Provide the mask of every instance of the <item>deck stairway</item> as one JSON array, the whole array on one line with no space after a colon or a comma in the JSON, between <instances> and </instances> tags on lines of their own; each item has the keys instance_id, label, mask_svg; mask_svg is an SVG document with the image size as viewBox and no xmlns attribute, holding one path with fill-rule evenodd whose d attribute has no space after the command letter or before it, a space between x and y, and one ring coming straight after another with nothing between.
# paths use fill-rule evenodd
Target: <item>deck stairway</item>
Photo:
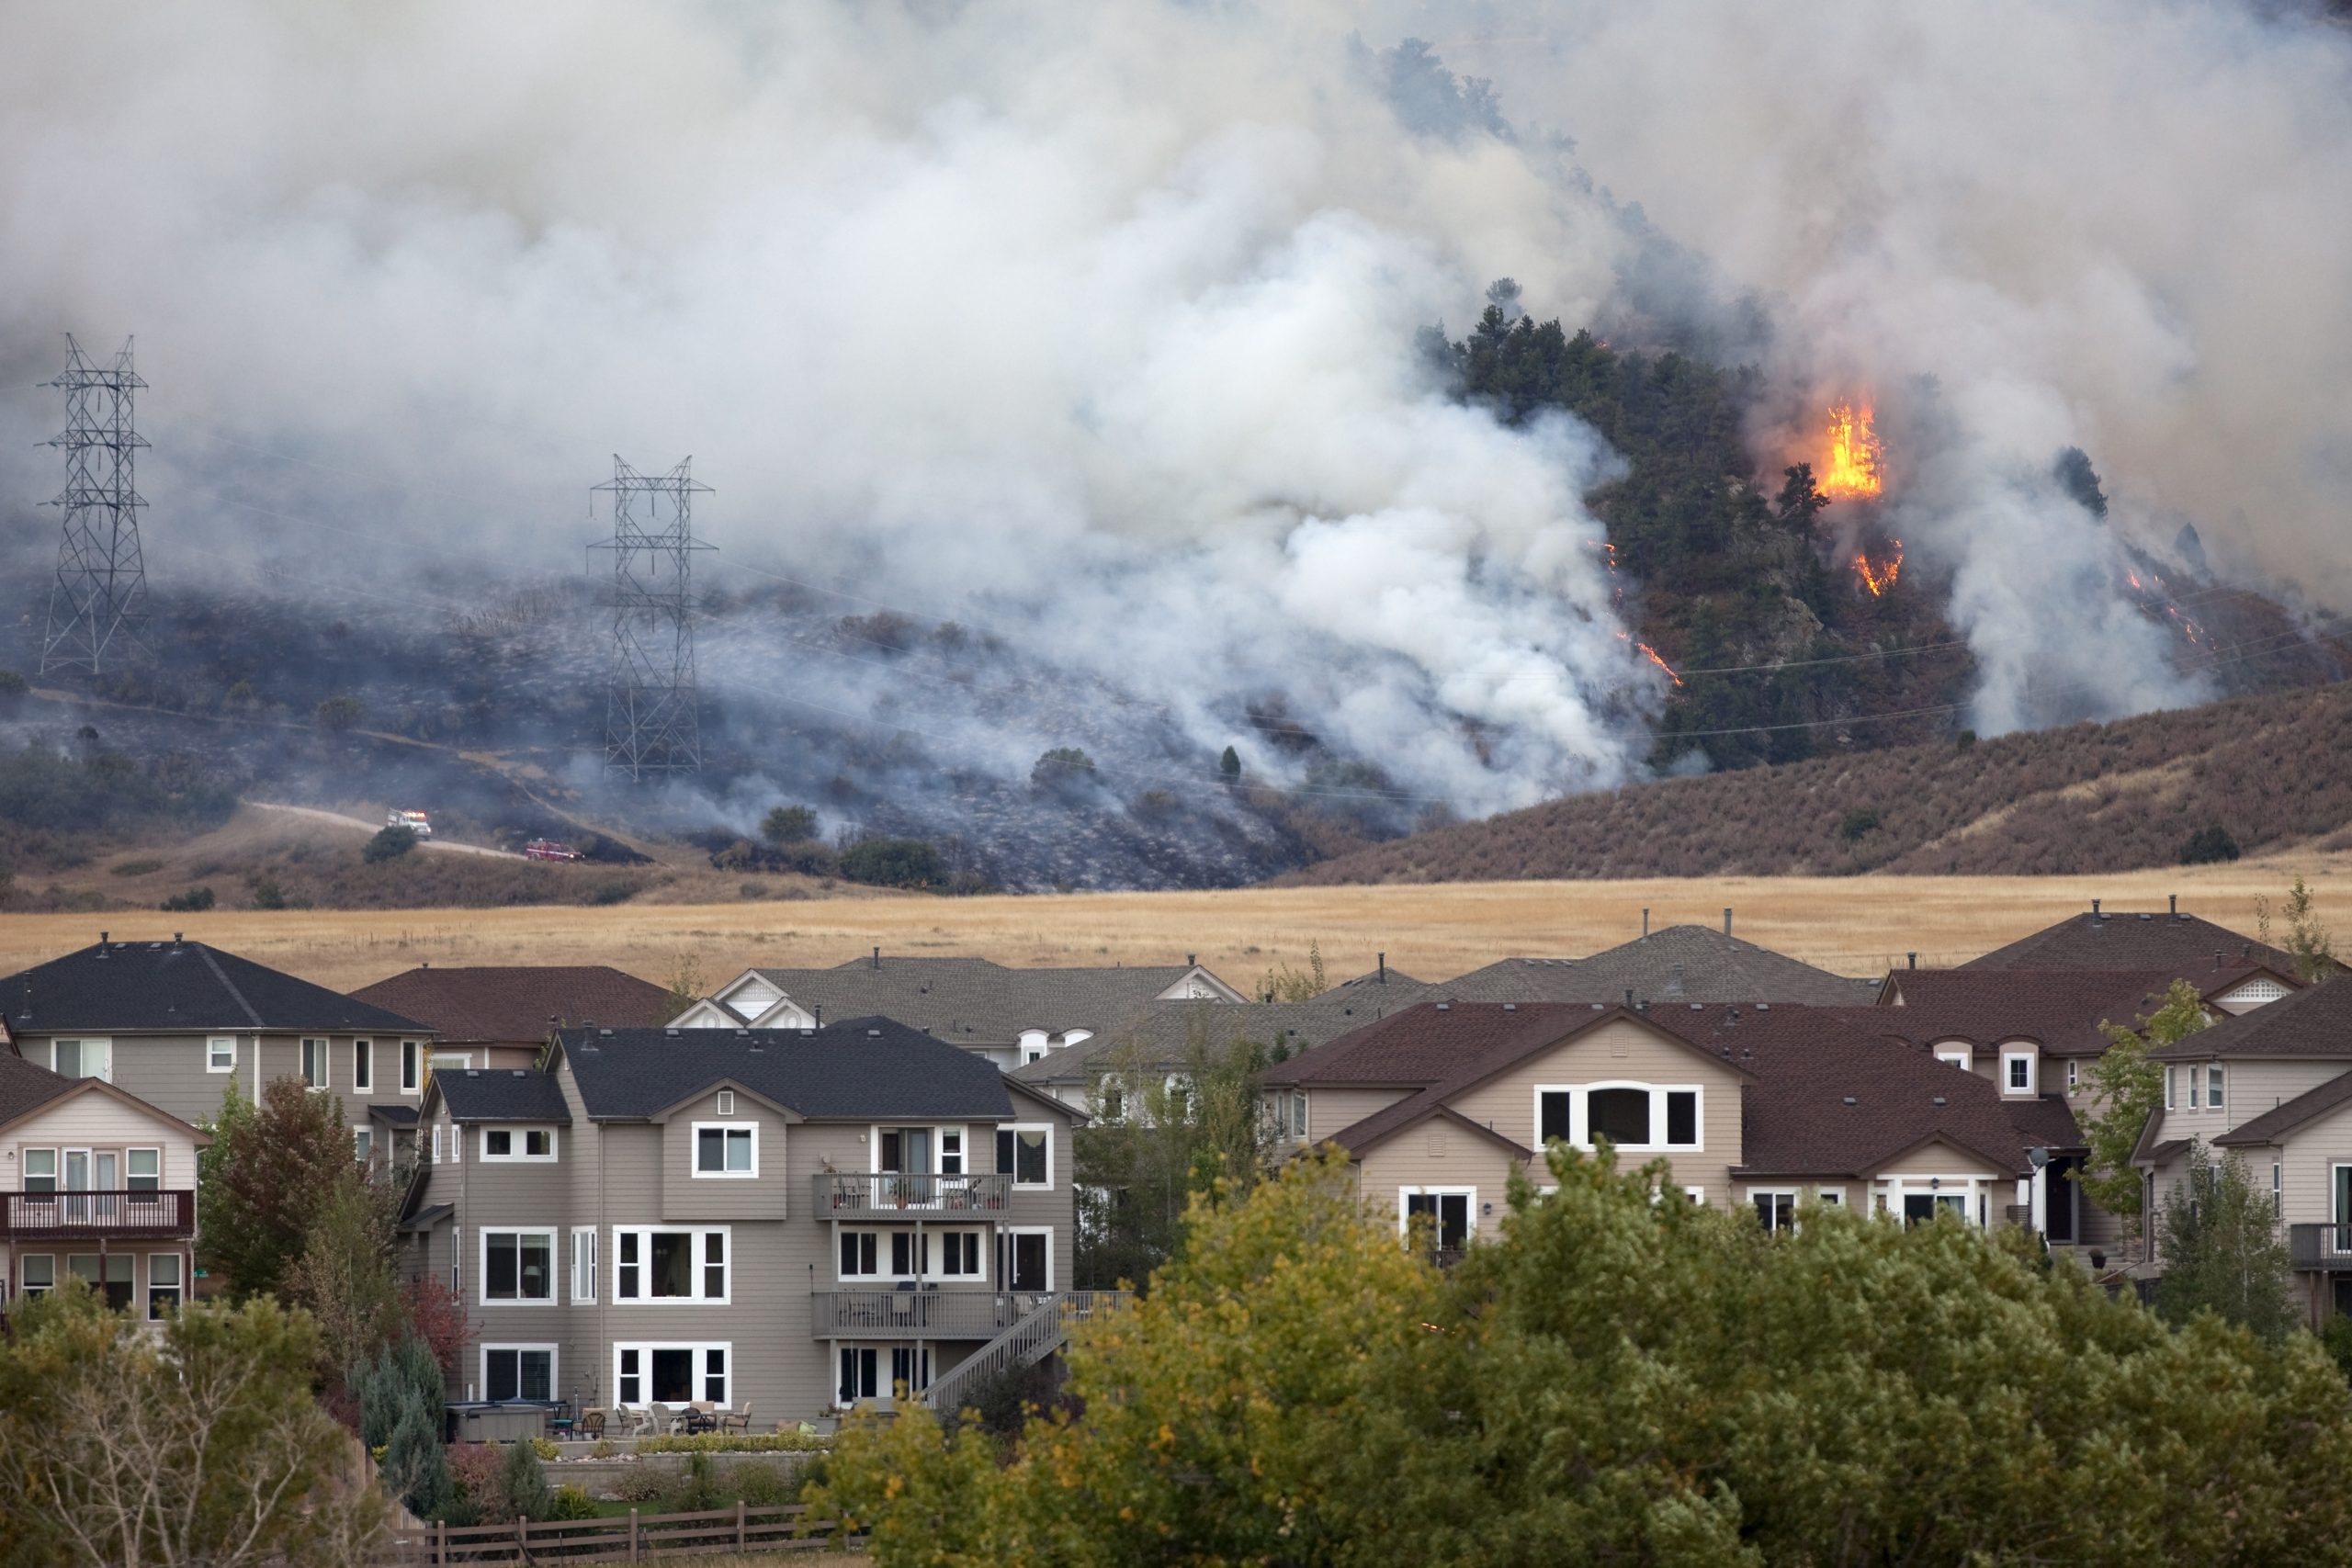
<instances>
[{"instance_id":1,"label":"deck stairway","mask_svg":"<svg viewBox=\"0 0 2352 1568\"><path fill-rule=\"evenodd\" d=\"M1048 1294L1012 1325L934 1381L925 1392L924 1401L934 1410L954 1411L982 1382L1005 1371L1037 1364L1067 1342L1069 1324L1125 1307L1131 1299L1129 1292L1071 1292Z\"/></svg>"}]
</instances>

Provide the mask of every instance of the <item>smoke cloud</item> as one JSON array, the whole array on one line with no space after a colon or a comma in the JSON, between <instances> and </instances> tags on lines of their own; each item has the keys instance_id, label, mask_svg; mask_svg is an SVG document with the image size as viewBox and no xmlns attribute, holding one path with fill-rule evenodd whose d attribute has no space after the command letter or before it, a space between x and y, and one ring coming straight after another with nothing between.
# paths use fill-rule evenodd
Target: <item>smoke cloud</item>
<instances>
[{"instance_id":1,"label":"smoke cloud","mask_svg":"<svg viewBox=\"0 0 2352 1568\"><path fill-rule=\"evenodd\" d=\"M1383 769L1397 791L1482 812L1639 775L1663 681L1626 643L1582 495L1614 462L1594 434L1565 417L1513 431L1446 399L1412 347L1419 325L1466 326L1496 275L1573 325L1615 310L1745 321L1723 303L1753 291L1769 331L1745 342L1791 399L1790 429L1830 390L1936 377L1935 440L1892 523L1954 578L1953 615L1983 660L1987 728L2133 710L2197 694L2165 671L2163 635L2109 594L2120 536L2161 544L2192 516L2216 565L2352 600L2336 499L2352 475L2352 82L2339 33L2216 5L2025 0L1902 13L1848 0L1788 12L1693 0L1642 7L1290 6L301 6L254 2L159 11L86 3L17 6L0 71L0 494L29 536L49 528L51 394L61 330L99 347L139 332L153 570L334 572L368 549L462 573L575 567L587 491L617 451L648 470L694 453L715 584L752 590L779 573L987 631L1080 692L1117 689L1206 756L1233 740L1261 776L1291 765L1241 715L1261 700ZM955 739L967 762L1014 777L1064 735L973 721L952 691L794 661L749 642L713 649L712 679ZM1416 34L1498 97L1392 102L1357 35L1374 50ZM2092 452L2117 502L2104 528L2047 480L2065 445Z\"/></svg>"}]
</instances>

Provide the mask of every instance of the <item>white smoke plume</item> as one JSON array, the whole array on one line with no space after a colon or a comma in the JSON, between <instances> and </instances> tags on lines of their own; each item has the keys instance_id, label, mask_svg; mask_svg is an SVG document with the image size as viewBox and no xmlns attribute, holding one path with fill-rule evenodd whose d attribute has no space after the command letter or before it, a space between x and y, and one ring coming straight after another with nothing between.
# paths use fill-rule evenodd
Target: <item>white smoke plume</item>
<instances>
[{"instance_id":1,"label":"white smoke plume","mask_svg":"<svg viewBox=\"0 0 2352 1568\"><path fill-rule=\"evenodd\" d=\"M154 570L254 561L327 573L356 535L412 540L417 555L545 571L577 562L585 491L616 450L648 469L694 453L717 579L775 570L995 630L1156 703L1205 751L1236 739L1257 772L1283 766L1238 719L1242 702L1280 693L1295 719L1381 765L1399 789L1480 812L1637 774L1662 679L1627 649L1581 494L1612 459L1572 420L1511 432L1443 397L1412 350L1418 325L1465 326L1489 277L1514 275L1536 313L1583 322L1622 292L1639 247L1604 187L1711 263L1718 287L1763 294L1775 384L1802 393L1932 373L1955 436L1902 526L1956 573L1955 618L1979 647L1989 726L2178 701L2144 622L2078 602L2113 543L2041 480L2059 446L2086 446L2132 518L2195 515L2217 560L2348 596L2335 499L2350 476L2351 97L2339 36L2217 6L2028 0L1894 13L1850 0L1790 10L1690 0L1636 8L1167 5L299 6L263 0L166 9L32 0L10 8L0 95L0 493L28 529L56 468L28 445L51 430L57 333L141 333ZM1443 132L1385 100L1350 39L1382 47L1418 33L1456 69L1495 77L1519 136ZM727 677L854 706L869 693L739 660ZM1010 774L1059 737L997 734L989 761ZM1539 124L1574 135L1586 181Z\"/></svg>"}]
</instances>

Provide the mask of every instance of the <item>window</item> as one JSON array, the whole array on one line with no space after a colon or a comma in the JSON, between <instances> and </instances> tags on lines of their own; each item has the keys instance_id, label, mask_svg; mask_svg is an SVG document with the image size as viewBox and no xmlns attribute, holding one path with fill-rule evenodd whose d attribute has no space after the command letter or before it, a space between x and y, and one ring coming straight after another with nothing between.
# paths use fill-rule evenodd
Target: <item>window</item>
<instances>
[{"instance_id":1,"label":"window","mask_svg":"<svg viewBox=\"0 0 2352 1568\"><path fill-rule=\"evenodd\" d=\"M879 1171L898 1174L933 1175L932 1154L932 1128L890 1128L881 1130L876 1145Z\"/></svg>"},{"instance_id":2,"label":"window","mask_svg":"<svg viewBox=\"0 0 2352 1568\"><path fill-rule=\"evenodd\" d=\"M1938 1060L1964 1071L1973 1071L1973 1052L1966 1048L1945 1047L1937 1049L1936 1055Z\"/></svg>"},{"instance_id":3,"label":"window","mask_svg":"<svg viewBox=\"0 0 2352 1568\"><path fill-rule=\"evenodd\" d=\"M23 1190L27 1193L52 1193L58 1191L58 1151L54 1149L28 1149L21 1152Z\"/></svg>"},{"instance_id":4,"label":"window","mask_svg":"<svg viewBox=\"0 0 2352 1568\"><path fill-rule=\"evenodd\" d=\"M1826 1207L1844 1207L1846 1196L1844 1188L1818 1188L1815 1195L1816 1202Z\"/></svg>"},{"instance_id":5,"label":"window","mask_svg":"<svg viewBox=\"0 0 2352 1568\"><path fill-rule=\"evenodd\" d=\"M2029 1052L2004 1052L2003 1058L2002 1082L2006 1091L2011 1093L2031 1093L2035 1091L2035 1054Z\"/></svg>"},{"instance_id":6,"label":"window","mask_svg":"<svg viewBox=\"0 0 2352 1568\"><path fill-rule=\"evenodd\" d=\"M44 1295L56 1287L56 1260L52 1255L29 1255L19 1259L19 1286L23 1294L28 1297Z\"/></svg>"},{"instance_id":7,"label":"window","mask_svg":"<svg viewBox=\"0 0 2352 1568\"><path fill-rule=\"evenodd\" d=\"M1538 1090L1538 1145L1555 1141L1574 1142L1572 1090Z\"/></svg>"},{"instance_id":8,"label":"window","mask_svg":"<svg viewBox=\"0 0 2352 1568\"><path fill-rule=\"evenodd\" d=\"M944 1176L960 1176L964 1174L964 1130L960 1128L941 1129L940 1139L939 1173Z\"/></svg>"},{"instance_id":9,"label":"window","mask_svg":"<svg viewBox=\"0 0 2352 1568\"><path fill-rule=\"evenodd\" d=\"M306 1084L313 1089L324 1089L330 1087L328 1051L328 1043L325 1039L303 1038L300 1043L301 1074Z\"/></svg>"},{"instance_id":10,"label":"window","mask_svg":"<svg viewBox=\"0 0 2352 1568\"><path fill-rule=\"evenodd\" d=\"M372 1090L372 1068L373 1041L366 1039L356 1039L353 1043L353 1084L356 1090L368 1091Z\"/></svg>"},{"instance_id":11,"label":"window","mask_svg":"<svg viewBox=\"0 0 2352 1568\"><path fill-rule=\"evenodd\" d=\"M754 1178L758 1175L756 1125L748 1124L694 1123L693 1129L695 1149L694 1175L698 1178Z\"/></svg>"},{"instance_id":12,"label":"window","mask_svg":"<svg viewBox=\"0 0 2352 1568\"><path fill-rule=\"evenodd\" d=\"M1302 1142L1309 1137L1308 1114L1308 1096L1305 1090L1300 1089L1291 1092L1291 1117L1290 1129L1293 1136Z\"/></svg>"},{"instance_id":13,"label":"window","mask_svg":"<svg viewBox=\"0 0 2352 1568\"><path fill-rule=\"evenodd\" d=\"M1426 1240L1432 1248L1441 1252L1457 1251L1465 1246L1472 1233L1476 1189L1406 1188L1399 1191L1399 1232L1411 1237L1417 1219L1427 1227Z\"/></svg>"},{"instance_id":14,"label":"window","mask_svg":"<svg viewBox=\"0 0 2352 1568\"><path fill-rule=\"evenodd\" d=\"M416 1094L421 1092L423 1048L420 1042L413 1040L403 1040L401 1044L401 1089L403 1094Z\"/></svg>"},{"instance_id":15,"label":"window","mask_svg":"<svg viewBox=\"0 0 2352 1568\"><path fill-rule=\"evenodd\" d=\"M486 1303L554 1301L554 1232L483 1229L480 1235L482 1252L482 1302Z\"/></svg>"},{"instance_id":16,"label":"window","mask_svg":"<svg viewBox=\"0 0 2352 1568\"><path fill-rule=\"evenodd\" d=\"M997 1134L997 1173L1011 1176L1014 1188L1051 1188L1051 1128L1042 1125L1000 1126Z\"/></svg>"},{"instance_id":17,"label":"window","mask_svg":"<svg viewBox=\"0 0 2352 1568\"><path fill-rule=\"evenodd\" d=\"M571 1232L571 1300L574 1304L592 1304L596 1300L596 1266L598 1232L593 1227L574 1227Z\"/></svg>"},{"instance_id":18,"label":"window","mask_svg":"<svg viewBox=\"0 0 2352 1568\"><path fill-rule=\"evenodd\" d=\"M104 1039L55 1039L51 1045L51 1068L61 1076L73 1078L95 1077L104 1081L111 1081L111 1041Z\"/></svg>"},{"instance_id":19,"label":"window","mask_svg":"<svg viewBox=\"0 0 2352 1568\"><path fill-rule=\"evenodd\" d=\"M1114 1122L1124 1120L1124 1090L1118 1084L1105 1082L1100 1089L1098 1100L1102 1120Z\"/></svg>"},{"instance_id":20,"label":"window","mask_svg":"<svg viewBox=\"0 0 2352 1568\"><path fill-rule=\"evenodd\" d=\"M2164 1071L2164 1109L2169 1111L2175 1109L2176 1096L2175 1077L2177 1069L2171 1066L2166 1066Z\"/></svg>"},{"instance_id":21,"label":"window","mask_svg":"<svg viewBox=\"0 0 2352 1568\"><path fill-rule=\"evenodd\" d=\"M2223 1108L2223 1067L2218 1064L2211 1064L2206 1068L2207 1107L2212 1109Z\"/></svg>"},{"instance_id":22,"label":"window","mask_svg":"<svg viewBox=\"0 0 2352 1568\"><path fill-rule=\"evenodd\" d=\"M449 1287L453 1294L461 1296L461 1227L453 1225L451 1231Z\"/></svg>"},{"instance_id":23,"label":"window","mask_svg":"<svg viewBox=\"0 0 2352 1568\"><path fill-rule=\"evenodd\" d=\"M894 1276L903 1279L919 1278L929 1273L932 1233L926 1232L919 1234L899 1231L890 1235L891 1271Z\"/></svg>"},{"instance_id":24,"label":"window","mask_svg":"<svg viewBox=\"0 0 2352 1568\"><path fill-rule=\"evenodd\" d=\"M481 1350L481 1396L491 1402L548 1401L554 1397L556 1346L503 1346L484 1345Z\"/></svg>"},{"instance_id":25,"label":"window","mask_svg":"<svg viewBox=\"0 0 2352 1568\"><path fill-rule=\"evenodd\" d=\"M353 1127L356 1162L366 1164L370 1160L372 1154L372 1127L361 1123Z\"/></svg>"},{"instance_id":26,"label":"window","mask_svg":"<svg viewBox=\"0 0 2352 1568\"><path fill-rule=\"evenodd\" d=\"M1793 1190L1750 1188L1749 1196L1764 1230L1770 1232L1791 1231L1794 1229L1798 1193Z\"/></svg>"},{"instance_id":27,"label":"window","mask_svg":"<svg viewBox=\"0 0 2352 1568\"><path fill-rule=\"evenodd\" d=\"M1050 1228L1015 1228L1000 1233L998 1267L1002 1290L1019 1292L1046 1292L1054 1289L1051 1268L1053 1233Z\"/></svg>"},{"instance_id":28,"label":"window","mask_svg":"<svg viewBox=\"0 0 2352 1568\"><path fill-rule=\"evenodd\" d=\"M1698 1093L1694 1090L1668 1090L1665 1096L1667 1111L1667 1143L1669 1147L1694 1147L1700 1141L1698 1127Z\"/></svg>"},{"instance_id":29,"label":"window","mask_svg":"<svg viewBox=\"0 0 2352 1568\"><path fill-rule=\"evenodd\" d=\"M2078 1059L2069 1058L2065 1065L2066 1071L2065 1079L2067 1087L2070 1090L2075 1089L2079 1085L2080 1064Z\"/></svg>"},{"instance_id":30,"label":"window","mask_svg":"<svg viewBox=\"0 0 2352 1568\"><path fill-rule=\"evenodd\" d=\"M235 1066L236 1044L235 1036L209 1036L207 1043L207 1071L210 1073L225 1073L233 1071Z\"/></svg>"},{"instance_id":31,"label":"window","mask_svg":"<svg viewBox=\"0 0 2352 1568\"><path fill-rule=\"evenodd\" d=\"M553 1161L556 1157L556 1140L554 1128L534 1127L530 1128L484 1128L481 1136L481 1158L487 1161Z\"/></svg>"},{"instance_id":32,"label":"window","mask_svg":"<svg viewBox=\"0 0 2352 1568\"><path fill-rule=\"evenodd\" d=\"M1697 1086L1660 1086L1627 1083L1608 1083L1587 1086L1537 1086L1533 1109L1538 1144L1557 1140L1588 1149L1600 1137L1626 1149L1697 1150L1702 1146L1702 1090Z\"/></svg>"},{"instance_id":33,"label":"window","mask_svg":"<svg viewBox=\"0 0 2352 1568\"><path fill-rule=\"evenodd\" d=\"M616 1388L621 1405L640 1405L650 1403L682 1404L703 1399L722 1406L729 1404L731 1344L695 1345L627 1345L615 1347Z\"/></svg>"},{"instance_id":34,"label":"window","mask_svg":"<svg viewBox=\"0 0 2352 1568\"><path fill-rule=\"evenodd\" d=\"M734 1092L730 1090L719 1090L716 1097L716 1109L718 1115L728 1116L734 1114Z\"/></svg>"},{"instance_id":35,"label":"window","mask_svg":"<svg viewBox=\"0 0 2352 1568\"><path fill-rule=\"evenodd\" d=\"M842 1231L840 1239L840 1278L844 1280L879 1277L878 1235L874 1232Z\"/></svg>"},{"instance_id":36,"label":"window","mask_svg":"<svg viewBox=\"0 0 2352 1568\"><path fill-rule=\"evenodd\" d=\"M176 1253L149 1254L147 1316L150 1321L162 1321L167 1313L179 1309L182 1298L182 1258Z\"/></svg>"},{"instance_id":37,"label":"window","mask_svg":"<svg viewBox=\"0 0 2352 1568\"><path fill-rule=\"evenodd\" d=\"M2270 1168L2270 1183L2274 1219L2283 1214L2283 1191L2282 1165L2274 1161Z\"/></svg>"},{"instance_id":38,"label":"window","mask_svg":"<svg viewBox=\"0 0 2352 1568\"><path fill-rule=\"evenodd\" d=\"M978 1279L981 1276L979 1234L976 1231L947 1232L941 1235L942 1248L941 1274L951 1278Z\"/></svg>"},{"instance_id":39,"label":"window","mask_svg":"<svg viewBox=\"0 0 2352 1568\"><path fill-rule=\"evenodd\" d=\"M615 1302L669 1301L724 1303L729 1299L729 1232L728 1228L678 1229L616 1227Z\"/></svg>"},{"instance_id":40,"label":"window","mask_svg":"<svg viewBox=\"0 0 2352 1568\"><path fill-rule=\"evenodd\" d=\"M72 1256L68 1257L68 1269L104 1297L109 1309L118 1312L129 1311L132 1303L134 1258L128 1254L109 1254L103 1257L96 1255Z\"/></svg>"}]
</instances>

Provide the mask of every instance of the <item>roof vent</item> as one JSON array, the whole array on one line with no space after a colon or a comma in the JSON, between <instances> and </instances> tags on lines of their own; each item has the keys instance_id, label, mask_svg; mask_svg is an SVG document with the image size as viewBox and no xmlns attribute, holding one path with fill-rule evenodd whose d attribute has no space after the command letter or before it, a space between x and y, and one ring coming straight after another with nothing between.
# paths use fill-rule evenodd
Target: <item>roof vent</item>
<instances>
[{"instance_id":1,"label":"roof vent","mask_svg":"<svg viewBox=\"0 0 2352 1568\"><path fill-rule=\"evenodd\" d=\"M2091 911L2094 924L2099 923L2103 919L2101 912L2101 899L2094 898L2091 902Z\"/></svg>"},{"instance_id":2,"label":"roof vent","mask_svg":"<svg viewBox=\"0 0 2352 1568\"><path fill-rule=\"evenodd\" d=\"M812 1028L803 1028L797 1032L803 1037L812 1037L816 1031Z\"/></svg>"},{"instance_id":3,"label":"roof vent","mask_svg":"<svg viewBox=\"0 0 2352 1568\"><path fill-rule=\"evenodd\" d=\"M1502 1005L1502 1010L1509 1012L1515 1012L1517 1004L1512 1002L1507 1002Z\"/></svg>"},{"instance_id":4,"label":"roof vent","mask_svg":"<svg viewBox=\"0 0 2352 1568\"><path fill-rule=\"evenodd\" d=\"M1948 1103L1945 1097L1939 1095L1932 1098L1932 1103L1937 1106L1943 1106Z\"/></svg>"},{"instance_id":5,"label":"roof vent","mask_svg":"<svg viewBox=\"0 0 2352 1568\"><path fill-rule=\"evenodd\" d=\"M2168 895L2168 911L2172 918L2178 919L2177 899L2177 894Z\"/></svg>"},{"instance_id":6,"label":"roof vent","mask_svg":"<svg viewBox=\"0 0 2352 1568\"><path fill-rule=\"evenodd\" d=\"M1440 1001L1435 1004L1436 1010L1442 1012L1450 1010L1450 1001Z\"/></svg>"},{"instance_id":7,"label":"roof vent","mask_svg":"<svg viewBox=\"0 0 2352 1568\"><path fill-rule=\"evenodd\" d=\"M750 1032L748 1029L741 1028L738 1028L735 1032L738 1038L748 1038Z\"/></svg>"},{"instance_id":8,"label":"roof vent","mask_svg":"<svg viewBox=\"0 0 2352 1568\"><path fill-rule=\"evenodd\" d=\"M1843 1097L1842 1103L1847 1106L1855 1106L1858 1102L1856 1097L1850 1095Z\"/></svg>"},{"instance_id":9,"label":"roof vent","mask_svg":"<svg viewBox=\"0 0 2352 1568\"><path fill-rule=\"evenodd\" d=\"M870 1028L865 1032L868 1038L879 1038L883 1032L877 1028Z\"/></svg>"},{"instance_id":10,"label":"roof vent","mask_svg":"<svg viewBox=\"0 0 2352 1568\"><path fill-rule=\"evenodd\" d=\"M612 1036L613 1031L608 1028L597 1030L598 1036L608 1038Z\"/></svg>"},{"instance_id":11,"label":"roof vent","mask_svg":"<svg viewBox=\"0 0 2352 1568\"><path fill-rule=\"evenodd\" d=\"M2143 921L2149 921L2153 919L2153 914L2143 912L2136 917Z\"/></svg>"},{"instance_id":12,"label":"roof vent","mask_svg":"<svg viewBox=\"0 0 2352 1568\"><path fill-rule=\"evenodd\" d=\"M481 1077L480 1069L466 1068L466 1076L470 1078Z\"/></svg>"},{"instance_id":13,"label":"roof vent","mask_svg":"<svg viewBox=\"0 0 2352 1568\"><path fill-rule=\"evenodd\" d=\"M509 1069L514 1078L522 1078L527 1076L525 1069L518 1068Z\"/></svg>"},{"instance_id":14,"label":"roof vent","mask_svg":"<svg viewBox=\"0 0 2352 1568\"><path fill-rule=\"evenodd\" d=\"M1703 1010L1703 1004L1697 1002L1692 1002L1689 1004L1690 1010L1696 1011L1700 1011Z\"/></svg>"},{"instance_id":15,"label":"roof vent","mask_svg":"<svg viewBox=\"0 0 2352 1568\"><path fill-rule=\"evenodd\" d=\"M1769 1010L1770 1003L1766 1001L1759 1001L1755 1004L1757 1011Z\"/></svg>"},{"instance_id":16,"label":"roof vent","mask_svg":"<svg viewBox=\"0 0 2352 1568\"><path fill-rule=\"evenodd\" d=\"M666 1036L670 1038L678 1038L680 1032L678 1029L674 1028L669 1028L664 1031Z\"/></svg>"},{"instance_id":17,"label":"roof vent","mask_svg":"<svg viewBox=\"0 0 2352 1568\"><path fill-rule=\"evenodd\" d=\"M1906 969L1917 970L1917 954L1916 951L1906 953Z\"/></svg>"}]
</instances>

